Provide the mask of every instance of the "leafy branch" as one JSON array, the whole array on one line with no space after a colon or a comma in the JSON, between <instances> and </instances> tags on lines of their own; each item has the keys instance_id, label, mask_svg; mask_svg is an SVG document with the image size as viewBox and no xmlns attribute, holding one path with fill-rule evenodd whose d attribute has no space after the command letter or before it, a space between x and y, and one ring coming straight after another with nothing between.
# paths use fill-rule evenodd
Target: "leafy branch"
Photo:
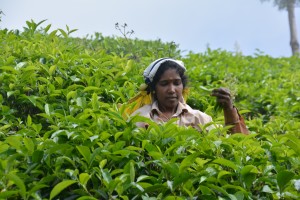
<instances>
[{"instance_id":1,"label":"leafy branch","mask_svg":"<svg viewBox=\"0 0 300 200\"><path fill-rule=\"evenodd\" d=\"M121 40L121 43L123 43L122 47L123 49L124 47L124 52L129 52L130 56L130 58L135 59L135 60L138 59L138 53L133 50L134 49L133 46L134 45L132 39L130 39L131 35L135 33L134 32L133 30L129 31L127 29L128 26L125 22L123 25L119 25L118 21L116 24L115 22L115 28L121 33L124 38L125 41L123 42Z\"/></svg>"},{"instance_id":2,"label":"leafy branch","mask_svg":"<svg viewBox=\"0 0 300 200\"><path fill-rule=\"evenodd\" d=\"M126 30L127 25L128 26L125 22L123 25L119 25L118 21L115 25L115 28L120 31L120 32L124 37L127 41L129 37L130 38L131 35L135 33L134 32L133 30L129 31Z\"/></svg>"}]
</instances>

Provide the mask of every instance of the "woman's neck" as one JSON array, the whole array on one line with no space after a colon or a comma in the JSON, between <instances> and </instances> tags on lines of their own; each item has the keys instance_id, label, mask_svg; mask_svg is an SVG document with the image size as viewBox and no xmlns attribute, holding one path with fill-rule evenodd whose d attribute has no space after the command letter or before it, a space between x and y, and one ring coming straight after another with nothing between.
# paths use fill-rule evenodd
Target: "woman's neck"
<instances>
[{"instance_id":1,"label":"woman's neck","mask_svg":"<svg viewBox=\"0 0 300 200\"><path fill-rule=\"evenodd\" d=\"M175 107L169 107L161 106L158 102L158 107L161 112L165 115L167 115L171 117L172 116L175 114L177 109L178 105Z\"/></svg>"}]
</instances>

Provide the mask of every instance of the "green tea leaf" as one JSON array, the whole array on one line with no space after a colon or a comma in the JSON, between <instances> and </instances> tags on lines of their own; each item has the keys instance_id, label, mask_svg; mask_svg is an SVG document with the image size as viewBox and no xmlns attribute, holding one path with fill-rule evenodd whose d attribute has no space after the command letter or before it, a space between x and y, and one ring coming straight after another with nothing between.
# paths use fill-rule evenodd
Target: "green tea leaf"
<instances>
[{"instance_id":1,"label":"green tea leaf","mask_svg":"<svg viewBox=\"0 0 300 200\"><path fill-rule=\"evenodd\" d=\"M252 165L247 165L242 168L241 173L242 177L247 188L250 188L252 186L253 182L256 178L256 173L257 175L258 171L256 167Z\"/></svg>"},{"instance_id":2,"label":"green tea leaf","mask_svg":"<svg viewBox=\"0 0 300 200\"><path fill-rule=\"evenodd\" d=\"M24 183L22 179L18 176L15 174L11 172L12 173L7 174L8 179L9 179L15 183L19 189L19 193L20 193L23 199L25 199L26 195L26 188Z\"/></svg>"},{"instance_id":3,"label":"green tea leaf","mask_svg":"<svg viewBox=\"0 0 300 200\"><path fill-rule=\"evenodd\" d=\"M100 88L93 86L87 86L89 87L85 87L84 92L93 91L99 91L100 89Z\"/></svg>"},{"instance_id":4,"label":"green tea leaf","mask_svg":"<svg viewBox=\"0 0 300 200\"><path fill-rule=\"evenodd\" d=\"M20 150L22 146L21 140L22 142L22 137L20 136L10 136L6 138L6 142L13 147L18 150Z\"/></svg>"},{"instance_id":5,"label":"green tea leaf","mask_svg":"<svg viewBox=\"0 0 300 200\"><path fill-rule=\"evenodd\" d=\"M43 158L44 155L44 151L37 150L33 152L32 157L32 161L35 163L40 163Z\"/></svg>"},{"instance_id":6,"label":"green tea leaf","mask_svg":"<svg viewBox=\"0 0 300 200\"><path fill-rule=\"evenodd\" d=\"M17 69L16 71L15 68L10 66L2 66L1 65L0 70L12 72L10 73L17 73Z\"/></svg>"},{"instance_id":7,"label":"green tea leaf","mask_svg":"<svg viewBox=\"0 0 300 200\"><path fill-rule=\"evenodd\" d=\"M64 81L62 77L56 77L54 78L57 83L61 86L62 86Z\"/></svg>"},{"instance_id":8,"label":"green tea leaf","mask_svg":"<svg viewBox=\"0 0 300 200\"><path fill-rule=\"evenodd\" d=\"M86 99L83 97L78 97L77 96L76 101L77 106L82 107L80 108L85 108L86 106Z\"/></svg>"},{"instance_id":9,"label":"green tea leaf","mask_svg":"<svg viewBox=\"0 0 300 200\"><path fill-rule=\"evenodd\" d=\"M218 179L221 179L223 176L230 175L233 173L223 170L219 172L218 175Z\"/></svg>"},{"instance_id":10,"label":"green tea leaf","mask_svg":"<svg viewBox=\"0 0 300 200\"><path fill-rule=\"evenodd\" d=\"M58 30L53 30L55 31L52 31L49 35L50 38L54 38L55 37Z\"/></svg>"},{"instance_id":11,"label":"green tea leaf","mask_svg":"<svg viewBox=\"0 0 300 200\"><path fill-rule=\"evenodd\" d=\"M79 181L81 184L82 185L85 187L86 187L86 185L90 178L90 175L87 173L81 173L79 176Z\"/></svg>"},{"instance_id":12,"label":"green tea leaf","mask_svg":"<svg viewBox=\"0 0 300 200\"><path fill-rule=\"evenodd\" d=\"M203 195L209 195L213 193L211 189L209 187L202 185L199 186L199 189L196 190L200 190Z\"/></svg>"},{"instance_id":13,"label":"green tea leaf","mask_svg":"<svg viewBox=\"0 0 300 200\"><path fill-rule=\"evenodd\" d=\"M79 29L73 29L69 31L68 30L68 35L70 35L72 33L77 31Z\"/></svg>"},{"instance_id":14,"label":"green tea leaf","mask_svg":"<svg viewBox=\"0 0 300 200\"><path fill-rule=\"evenodd\" d=\"M0 154L4 152L9 149L9 145L0 141Z\"/></svg>"},{"instance_id":15,"label":"green tea leaf","mask_svg":"<svg viewBox=\"0 0 300 200\"><path fill-rule=\"evenodd\" d=\"M159 160L164 157L162 153L161 152L157 152L151 151L153 152L149 152L149 155L155 159L155 160Z\"/></svg>"},{"instance_id":16,"label":"green tea leaf","mask_svg":"<svg viewBox=\"0 0 300 200\"><path fill-rule=\"evenodd\" d=\"M77 91L70 91L70 93L69 91L67 95L66 98L67 96L67 100L68 102L70 98L75 98L77 93Z\"/></svg>"},{"instance_id":17,"label":"green tea leaf","mask_svg":"<svg viewBox=\"0 0 300 200\"><path fill-rule=\"evenodd\" d=\"M107 159L104 159L103 161L102 159L99 165L99 167L103 169L107 163Z\"/></svg>"},{"instance_id":18,"label":"green tea leaf","mask_svg":"<svg viewBox=\"0 0 300 200\"><path fill-rule=\"evenodd\" d=\"M77 200L97 200L99 199L89 196L82 196L76 199Z\"/></svg>"},{"instance_id":19,"label":"green tea leaf","mask_svg":"<svg viewBox=\"0 0 300 200\"><path fill-rule=\"evenodd\" d=\"M257 168L255 166L251 165L247 165L243 167L241 171L241 175L244 176L245 176L251 173L257 174L258 172Z\"/></svg>"},{"instance_id":20,"label":"green tea leaf","mask_svg":"<svg viewBox=\"0 0 300 200\"><path fill-rule=\"evenodd\" d=\"M52 109L50 105L49 104L45 104L45 113L50 116L52 112Z\"/></svg>"},{"instance_id":21,"label":"green tea leaf","mask_svg":"<svg viewBox=\"0 0 300 200\"><path fill-rule=\"evenodd\" d=\"M138 182L148 179L152 178L151 177L146 175L142 175L138 177L136 182Z\"/></svg>"},{"instance_id":22,"label":"green tea leaf","mask_svg":"<svg viewBox=\"0 0 300 200\"><path fill-rule=\"evenodd\" d=\"M45 188L50 186L45 184L39 183L38 182L35 186L30 189L30 191L28 191L28 194L29 196L33 193L40 190L40 189Z\"/></svg>"},{"instance_id":23,"label":"green tea leaf","mask_svg":"<svg viewBox=\"0 0 300 200\"><path fill-rule=\"evenodd\" d=\"M98 110L100 105L98 99L98 95L95 93L93 93L92 98L92 106L94 110Z\"/></svg>"},{"instance_id":24,"label":"green tea leaf","mask_svg":"<svg viewBox=\"0 0 300 200\"><path fill-rule=\"evenodd\" d=\"M23 143L24 141L24 144L28 151L29 155L32 155L34 151L34 147L35 147L34 143L31 138L26 138L28 137L24 138Z\"/></svg>"},{"instance_id":25,"label":"green tea leaf","mask_svg":"<svg viewBox=\"0 0 300 200\"><path fill-rule=\"evenodd\" d=\"M274 192L268 185L264 185L263 190L261 191L268 193L274 193Z\"/></svg>"},{"instance_id":26,"label":"green tea leaf","mask_svg":"<svg viewBox=\"0 0 300 200\"><path fill-rule=\"evenodd\" d=\"M65 180L61 182L56 185L55 186L51 191L50 196L50 200L54 198L56 196L62 191L66 188L75 183L77 182L73 180Z\"/></svg>"},{"instance_id":27,"label":"green tea leaf","mask_svg":"<svg viewBox=\"0 0 300 200\"><path fill-rule=\"evenodd\" d=\"M27 126L29 126L29 128L32 124L32 119L30 115L28 115L27 120Z\"/></svg>"},{"instance_id":28,"label":"green tea leaf","mask_svg":"<svg viewBox=\"0 0 300 200\"><path fill-rule=\"evenodd\" d=\"M56 69L56 65L52 65L49 69L49 74L51 77Z\"/></svg>"},{"instance_id":29,"label":"green tea leaf","mask_svg":"<svg viewBox=\"0 0 300 200\"><path fill-rule=\"evenodd\" d=\"M239 191L234 194L234 195L237 200L244 200L245 198L245 196L243 192L241 191Z\"/></svg>"},{"instance_id":30,"label":"green tea leaf","mask_svg":"<svg viewBox=\"0 0 300 200\"><path fill-rule=\"evenodd\" d=\"M277 174L277 178L276 178L278 186L279 186L280 192L281 193L282 193L290 181L291 181L295 174L293 172L289 171L288 171L284 170L286 171L281 171Z\"/></svg>"},{"instance_id":31,"label":"green tea leaf","mask_svg":"<svg viewBox=\"0 0 300 200\"><path fill-rule=\"evenodd\" d=\"M181 173L186 170L186 168L190 167L195 161L196 157L197 159L198 154L197 153L193 153L195 154L192 154L184 158L180 165L179 169L179 173Z\"/></svg>"},{"instance_id":32,"label":"green tea leaf","mask_svg":"<svg viewBox=\"0 0 300 200\"><path fill-rule=\"evenodd\" d=\"M0 199L7 199L7 198L16 196L19 192L20 191L12 190L10 191L4 191L2 192L1 190L0 195Z\"/></svg>"},{"instance_id":33,"label":"green tea leaf","mask_svg":"<svg viewBox=\"0 0 300 200\"><path fill-rule=\"evenodd\" d=\"M44 29L45 32L46 34L51 27L51 24L47 25Z\"/></svg>"},{"instance_id":34,"label":"green tea leaf","mask_svg":"<svg viewBox=\"0 0 300 200\"><path fill-rule=\"evenodd\" d=\"M200 84L199 88L205 91L210 94L211 94L211 93L213 90L213 88L208 88L201 85Z\"/></svg>"},{"instance_id":35,"label":"green tea leaf","mask_svg":"<svg viewBox=\"0 0 300 200\"><path fill-rule=\"evenodd\" d=\"M101 169L101 173L104 180L108 183L109 183L113 180L110 174L107 169Z\"/></svg>"},{"instance_id":36,"label":"green tea leaf","mask_svg":"<svg viewBox=\"0 0 300 200\"><path fill-rule=\"evenodd\" d=\"M82 156L83 156L85 161L89 164L91 160L91 154L90 149L86 146L76 146L76 147Z\"/></svg>"},{"instance_id":37,"label":"green tea leaf","mask_svg":"<svg viewBox=\"0 0 300 200\"><path fill-rule=\"evenodd\" d=\"M191 178L191 174L186 171L185 171L181 173L180 173L174 178L173 187L173 188L177 188L178 187L182 184L186 183L186 181L187 181Z\"/></svg>"},{"instance_id":38,"label":"green tea leaf","mask_svg":"<svg viewBox=\"0 0 300 200\"><path fill-rule=\"evenodd\" d=\"M238 168L235 163L229 160L222 158L218 158L213 161L213 162L224 166L232 168L233 170L237 170Z\"/></svg>"},{"instance_id":39,"label":"green tea leaf","mask_svg":"<svg viewBox=\"0 0 300 200\"><path fill-rule=\"evenodd\" d=\"M130 177L130 181L133 182L135 181L135 172L134 163L135 162L131 161L129 166L130 170L129 171Z\"/></svg>"},{"instance_id":40,"label":"green tea leaf","mask_svg":"<svg viewBox=\"0 0 300 200\"><path fill-rule=\"evenodd\" d=\"M68 36L66 32L62 29L58 29L65 38L68 38Z\"/></svg>"},{"instance_id":41,"label":"green tea leaf","mask_svg":"<svg viewBox=\"0 0 300 200\"><path fill-rule=\"evenodd\" d=\"M0 127L0 131L6 130L7 129L11 127L11 125L10 124L6 124Z\"/></svg>"}]
</instances>

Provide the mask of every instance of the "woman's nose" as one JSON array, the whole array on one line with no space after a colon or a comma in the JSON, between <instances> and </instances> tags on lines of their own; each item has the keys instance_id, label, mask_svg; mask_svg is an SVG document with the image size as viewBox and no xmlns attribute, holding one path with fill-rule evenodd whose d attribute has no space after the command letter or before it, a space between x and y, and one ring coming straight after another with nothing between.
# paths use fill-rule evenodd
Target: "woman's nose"
<instances>
[{"instance_id":1,"label":"woman's nose","mask_svg":"<svg viewBox=\"0 0 300 200\"><path fill-rule=\"evenodd\" d=\"M170 84L168 88L168 92L173 93L175 92L175 86L172 84Z\"/></svg>"}]
</instances>

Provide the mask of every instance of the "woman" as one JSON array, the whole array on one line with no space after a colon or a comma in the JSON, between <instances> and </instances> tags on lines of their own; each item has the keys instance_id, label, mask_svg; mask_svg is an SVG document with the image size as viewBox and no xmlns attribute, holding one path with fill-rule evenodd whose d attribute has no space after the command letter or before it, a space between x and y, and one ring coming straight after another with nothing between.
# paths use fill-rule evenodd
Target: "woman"
<instances>
[{"instance_id":1,"label":"woman","mask_svg":"<svg viewBox=\"0 0 300 200\"><path fill-rule=\"evenodd\" d=\"M149 104L144 105L132 113L132 116L137 114L151 119L154 121L159 123L168 121L172 118L177 118L176 123L181 126L191 126L199 130L200 130L199 125L203 125L212 122L212 118L208 115L198 110L195 110L185 103L183 96L185 92L187 84L187 77L185 74L186 69L182 61L176 60L169 58L161 58L151 63L144 72L144 79L147 86L142 89L147 91L146 93L151 95L154 101L149 101ZM224 88L214 89L211 95L216 97L218 102L223 108L225 120L225 125L230 125L233 127L228 130L232 133L240 133L249 134L243 119L239 114L236 108L233 106L229 91ZM147 128L147 123L139 123L136 125Z\"/></svg>"}]
</instances>

